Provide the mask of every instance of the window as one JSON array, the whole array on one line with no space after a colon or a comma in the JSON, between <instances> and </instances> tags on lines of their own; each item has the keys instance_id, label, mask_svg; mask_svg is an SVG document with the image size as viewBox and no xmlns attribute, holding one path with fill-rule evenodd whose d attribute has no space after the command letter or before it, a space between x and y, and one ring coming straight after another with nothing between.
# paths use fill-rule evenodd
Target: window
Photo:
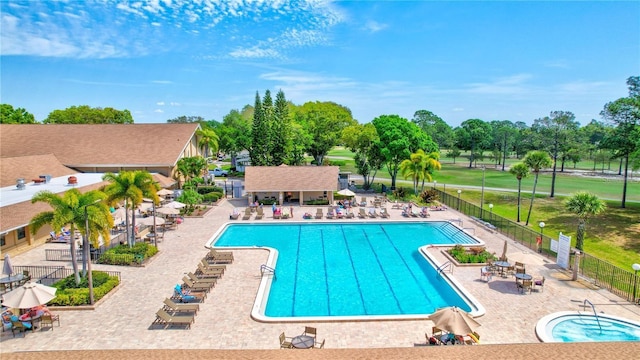
<instances>
[{"instance_id":1,"label":"window","mask_svg":"<svg viewBox=\"0 0 640 360\"><path fill-rule=\"evenodd\" d=\"M7 234L0 234L0 246L4 246L6 245L6 241L5 236Z\"/></svg>"},{"instance_id":2,"label":"window","mask_svg":"<svg viewBox=\"0 0 640 360\"><path fill-rule=\"evenodd\" d=\"M26 236L26 227L22 227L17 230L17 236L18 240L21 240L25 238Z\"/></svg>"}]
</instances>

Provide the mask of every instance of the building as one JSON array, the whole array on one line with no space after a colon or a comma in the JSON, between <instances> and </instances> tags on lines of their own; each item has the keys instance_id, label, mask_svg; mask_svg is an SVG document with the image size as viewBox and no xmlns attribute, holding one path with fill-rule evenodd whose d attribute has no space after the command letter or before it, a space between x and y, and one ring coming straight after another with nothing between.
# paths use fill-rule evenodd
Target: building
<instances>
[{"instance_id":1,"label":"building","mask_svg":"<svg viewBox=\"0 0 640 360\"><path fill-rule=\"evenodd\" d=\"M179 159L201 155L196 132L200 127L197 123L182 124L128 124L70 125L46 124L24 125L0 124L0 251L15 251L42 243L48 238L50 229L45 227L34 235L30 234L28 223L35 214L50 209L47 204L40 203L32 204L30 200L37 191L46 190L61 194L73 186L83 192L105 186L101 176L106 172L148 170L163 187L169 187L176 183L176 166ZM69 177L75 177L75 181L70 181Z\"/></svg>"},{"instance_id":2,"label":"building","mask_svg":"<svg viewBox=\"0 0 640 360\"><path fill-rule=\"evenodd\" d=\"M329 203L333 203L333 192L338 189L338 182L339 166L289 166L283 165L281 166L246 166L245 171L245 191L248 196L248 204L265 199L275 199L281 205L286 202L301 205L317 200L325 200Z\"/></svg>"}]
</instances>

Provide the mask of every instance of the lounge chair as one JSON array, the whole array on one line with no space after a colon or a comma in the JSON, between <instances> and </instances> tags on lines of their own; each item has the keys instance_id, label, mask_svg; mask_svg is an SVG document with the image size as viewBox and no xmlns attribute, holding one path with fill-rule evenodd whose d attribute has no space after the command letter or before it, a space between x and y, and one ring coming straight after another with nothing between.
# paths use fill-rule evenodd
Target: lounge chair
<instances>
[{"instance_id":1,"label":"lounge chair","mask_svg":"<svg viewBox=\"0 0 640 360\"><path fill-rule=\"evenodd\" d=\"M361 218L365 218L367 217L365 208L362 207L360 208L359 209L358 217Z\"/></svg>"},{"instance_id":2,"label":"lounge chair","mask_svg":"<svg viewBox=\"0 0 640 360\"><path fill-rule=\"evenodd\" d=\"M315 219L322 219L323 217L323 212L321 208L317 208L316 215L315 214Z\"/></svg>"},{"instance_id":3,"label":"lounge chair","mask_svg":"<svg viewBox=\"0 0 640 360\"><path fill-rule=\"evenodd\" d=\"M234 259L233 254L232 252L219 252L214 249L211 249L207 255L206 258L207 262L212 263L232 263Z\"/></svg>"},{"instance_id":4,"label":"lounge chair","mask_svg":"<svg viewBox=\"0 0 640 360\"><path fill-rule=\"evenodd\" d=\"M273 213L273 218L276 219L281 219L282 215L282 211L280 209L276 209Z\"/></svg>"},{"instance_id":5,"label":"lounge chair","mask_svg":"<svg viewBox=\"0 0 640 360\"><path fill-rule=\"evenodd\" d=\"M174 288L174 294L173 299L177 300L182 303L203 302L206 297L206 292L198 292L184 291L179 283Z\"/></svg>"},{"instance_id":6,"label":"lounge chair","mask_svg":"<svg viewBox=\"0 0 640 360\"><path fill-rule=\"evenodd\" d=\"M280 348L284 348L288 349L293 348L293 346L291 342L292 338L290 337L286 337L284 332L282 332L279 337L280 343Z\"/></svg>"},{"instance_id":7,"label":"lounge chair","mask_svg":"<svg viewBox=\"0 0 640 360\"><path fill-rule=\"evenodd\" d=\"M202 263L198 263L197 267L198 267L195 273L197 276L208 277L212 277L221 278L223 275L225 270L224 268L220 269L213 268L209 269L205 267Z\"/></svg>"},{"instance_id":8,"label":"lounge chair","mask_svg":"<svg viewBox=\"0 0 640 360\"><path fill-rule=\"evenodd\" d=\"M257 208L257 212L255 218L255 220L260 220L262 219L264 215L264 211L262 207L258 207L260 208Z\"/></svg>"},{"instance_id":9,"label":"lounge chair","mask_svg":"<svg viewBox=\"0 0 640 360\"><path fill-rule=\"evenodd\" d=\"M368 212L368 216L371 218L376 218L378 215L375 209L376 208L369 208Z\"/></svg>"},{"instance_id":10,"label":"lounge chair","mask_svg":"<svg viewBox=\"0 0 640 360\"><path fill-rule=\"evenodd\" d=\"M428 217L430 216L426 207L423 207L420 212L419 215L420 216L424 218Z\"/></svg>"},{"instance_id":11,"label":"lounge chair","mask_svg":"<svg viewBox=\"0 0 640 360\"><path fill-rule=\"evenodd\" d=\"M156 313L157 317L153 324L162 324L166 326L176 325L181 326L185 326L186 329L190 329L191 324L195 321L195 315L171 315L161 308Z\"/></svg>"},{"instance_id":12,"label":"lounge chair","mask_svg":"<svg viewBox=\"0 0 640 360\"><path fill-rule=\"evenodd\" d=\"M323 349L325 344L325 339L323 339L322 342L318 343L318 342L315 343L313 348L316 349Z\"/></svg>"},{"instance_id":13,"label":"lounge chair","mask_svg":"<svg viewBox=\"0 0 640 360\"><path fill-rule=\"evenodd\" d=\"M355 215L351 209L348 209L346 213L345 218L350 219L354 218L355 216Z\"/></svg>"},{"instance_id":14,"label":"lounge chair","mask_svg":"<svg viewBox=\"0 0 640 360\"><path fill-rule=\"evenodd\" d=\"M209 277L201 275L202 276L198 276L191 272L188 272L187 275L190 280L195 284L211 284L209 285L213 287L217 282L218 278L216 277Z\"/></svg>"},{"instance_id":15,"label":"lounge chair","mask_svg":"<svg viewBox=\"0 0 640 360\"><path fill-rule=\"evenodd\" d=\"M245 210L243 217L243 220L248 220L250 219L252 214L251 209L252 208L247 207Z\"/></svg>"},{"instance_id":16,"label":"lounge chair","mask_svg":"<svg viewBox=\"0 0 640 360\"><path fill-rule=\"evenodd\" d=\"M334 217L334 212L332 208L329 208L327 212L326 217L328 219L333 219Z\"/></svg>"},{"instance_id":17,"label":"lounge chair","mask_svg":"<svg viewBox=\"0 0 640 360\"><path fill-rule=\"evenodd\" d=\"M195 292L209 292L213 286L213 284L204 282L198 282L196 283L186 276L183 276L182 281L183 279L184 284L190 291Z\"/></svg>"},{"instance_id":18,"label":"lounge chair","mask_svg":"<svg viewBox=\"0 0 640 360\"><path fill-rule=\"evenodd\" d=\"M179 312L189 312L194 314L195 315L199 309L199 304L186 304L176 303L170 299L169 298L165 298L164 302L165 306L165 311L173 311L174 313Z\"/></svg>"},{"instance_id":19,"label":"lounge chair","mask_svg":"<svg viewBox=\"0 0 640 360\"><path fill-rule=\"evenodd\" d=\"M390 215L385 207L381 208L380 212L380 216L383 218L390 218Z\"/></svg>"},{"instance_id":20,"label":"lounge chair","mask_svg":"<svg viewBox=\"0 0 640 360\"><path fill-rule=\"evenodd\" d=\"M220 264L214 263L212 264L208 262L206 257L200 260L199 266L200 264L204 270L215 270L219 271L222 270L223 272L226 271L226 265L224 264Z\"/></svg>"},{"instance_id":21,"label":"lounge chair","mask_svg":"<svg viewBox=\"0 0 640 360\"><path fill-rule=\"evenodd\" d=\"M237 208L234 208L232 214L230 214L230 219L233 220L237 220L239 218L240 214L240 213Z\"/></svg>"}]
</instances>

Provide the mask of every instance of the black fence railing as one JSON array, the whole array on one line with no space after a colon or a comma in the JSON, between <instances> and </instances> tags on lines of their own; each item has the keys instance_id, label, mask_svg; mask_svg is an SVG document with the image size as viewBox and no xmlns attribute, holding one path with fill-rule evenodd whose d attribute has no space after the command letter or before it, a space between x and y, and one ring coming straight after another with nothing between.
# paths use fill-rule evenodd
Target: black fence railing
<instances>
[{"instance_id":1,"label":"black fence railing","mask_svg":"<svg viewBox=\"0 0 640 360\"><path fill-rule=\"evenodd\" d=\"M21 273L28 272L28 273L32 280L46 285L50 285L67 277L73 274L73 269L67 268L60 266L14 266L13 268L15 273ZM117 276L120 281L121 279L121 273L116 271L109 271L99 270L113 276Z\"/></svg>"},{"instance_id":2,"label":"black fence railing","mask_svg":"<svg viewBox=\"0 0 640 360\"><path fill-rule=\"evenodd\" d=\"M550 258L554 258L556 253L550 250L551 238L511 220L495 214L491 210L487 211L474 204L461 199L460 194L450 194L437 190L440 201L450 208L455 209L466 215L476 219L482 225L498 232L533 250L537 250L537 238L541 236L542 242L541 253ZM579 265L579 274L584 277L590 279L594 284L630 301L636 301L639 296L640 288L639 281L636 274L586 253L582 253ZM574 251L572 251L569 263L572 270L574 265Z\"/></svg>"},{"instance_id":3,"label":"black fence railing","mask_svg":"<svg viewBox=\"0 0 640 360\"><path fill-rule=\"evenodd\" d=\"M126 242L126 233L121 233L112 236L109 246L101 246L98 248L91 248L90 253L91 260L94 262L105 252L111 248L119 246L121 243ZM45 259L48 261L64 261L66 262L71 261L71 249L45 249ZM76 255L79 262L83 258L83 251L80 247L76 249Z\"/></svg>"}]
</instances>

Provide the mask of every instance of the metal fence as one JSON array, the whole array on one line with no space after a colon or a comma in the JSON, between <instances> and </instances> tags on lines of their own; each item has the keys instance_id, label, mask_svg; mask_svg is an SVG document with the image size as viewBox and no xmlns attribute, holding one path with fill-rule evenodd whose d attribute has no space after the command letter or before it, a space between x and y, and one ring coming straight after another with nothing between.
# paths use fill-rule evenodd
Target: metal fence
<instances>
[{"instance_id":1,"label":"metal fence","mask_svg":"<svg viewBox=\"0 0 640 360\"><path fill-rule=\"evenodd\" d=\"M120 245L123 241L126 242L126 233L119 233L111 238L109 246L101 246L98 248L91 248L90 253L91 260L95 262L103 253L112 248ZM71 261L71 249L45 249L45 259L48 261L64 261L66 262ZM83 259L83 251L80 247L76 251L77 259Z\"/></svg>"},{"instance_id":2,"label":"metal fence","mask_svg":"<svg viewBox=\"0 0 640 360\"><path fill-rule=\"evenodd\" d=\"M475 219L480 224L491 230L495 230L508 237L533 250L537 250L536 238L541 237L542 241L541 253L550 258L555 258L556 253L550 250L551 238L541 233L510 220L483 209L476 205L461 199L459 195L457 196L437 190L440 201L449 207ZM631 301L638 299L638 283L637 274L619 267L589 254L582 253L579 264L579 274L600 287L605 288L616 295ZM574 252L572 252L570 262L570 270L574 265Z\"/></svg>"},{"instance_id":3,"label":"metal fence","mask_svg":"<svg viewBox=\"0 0 640 360\"><path fill-rule=\"evenodd\" d=\"M73 269L66 268L61 266L14 266L13 268L16 273L21 273L28 272L29 276L35 281L47 285L51 285L73 274ZM106 273L110 276L117 276L120 282L121 280L121 273L116 271L109 271L99 270Z\"/></svg>"}]
</instances>

